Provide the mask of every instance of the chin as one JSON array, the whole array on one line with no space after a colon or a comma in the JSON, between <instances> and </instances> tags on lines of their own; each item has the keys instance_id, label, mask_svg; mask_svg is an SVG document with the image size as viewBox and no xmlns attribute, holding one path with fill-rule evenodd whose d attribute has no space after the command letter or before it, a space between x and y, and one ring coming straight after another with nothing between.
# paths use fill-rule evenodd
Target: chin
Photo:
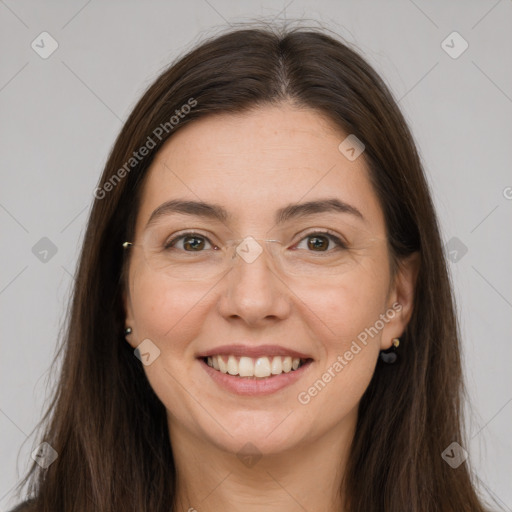
<instances>
[{"instance_id":1,"label":"chin","mask_svg":"<svg viewBox=\"0 0 512 512\"><path fill-rule=\"evenodd\" d=\"M296 410L291 413L284 410L262 411L248 410L244 411L234 411L222 415L221 426L209 417L197 418L194 429L197 436L221 450L238 455L242 452L252 450L262 455L278 454L292 449L309 437L307 431L308 427Z\"/></svg>"}]
</instances>

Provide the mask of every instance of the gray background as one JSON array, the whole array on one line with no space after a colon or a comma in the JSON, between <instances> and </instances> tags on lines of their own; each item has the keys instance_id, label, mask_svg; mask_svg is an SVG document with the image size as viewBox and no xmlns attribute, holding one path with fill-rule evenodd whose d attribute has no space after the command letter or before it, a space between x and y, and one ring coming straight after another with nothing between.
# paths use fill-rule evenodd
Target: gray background
<instances>
[{"instance_id":1,"label":"gray background","mask_svg":"<svg viewBox=\"0 0 512 512\"><path fill-rule=\"evenodd\" d=\"M505 509L512 510L512 491L509 482L512 466L510 432L512 412L511 360L512 304L511 249L512 176L510 169L512 146L512 0L449 1L404 0L386 1L275 1L193 0L186 2L154 1L0 1L0 48L2 63L0 74L1 141L0 238L1 377L0 428L0 510L6 510L15 503L11 490L30 461L30 452L42 441L31 435L51 389L54 373L49 372L72 283L77 258L94 189L113 141L138 97L172 59L228 24L255 18L275 19L305 18L318 21L356 45L389 84L409 122L418 143L440 218L456 295L463 339L465 372L473 409L469 424L467 451L477 474ZM43 30L49 32L60 46L45 60L30 46ZM456 59L447 54L462 50L462 41L446 37L456 30L470 46ZM45 254L45 237L52 241L58 252Z\"/></svg>"}]
</instances>

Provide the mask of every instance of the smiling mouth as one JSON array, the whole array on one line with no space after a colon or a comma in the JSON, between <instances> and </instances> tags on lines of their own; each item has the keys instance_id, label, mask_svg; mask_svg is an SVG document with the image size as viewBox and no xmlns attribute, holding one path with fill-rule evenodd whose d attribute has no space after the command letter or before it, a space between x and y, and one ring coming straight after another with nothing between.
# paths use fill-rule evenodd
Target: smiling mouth
<instances>
[{"instance_id":1,"label":"smiling mouth","mask_svg":"<svg viewBox=\"0 0 512 512\"><path fill-rule=\"evenodd\" d=\"M257 379L264 379L271 378L286 373L294 372L313 360L310 359L304 359L287 356L266 356L254 358L243 356L239 357L232 355L211 355L200 359L206 364L213 369L225 374L240 378Z\"/></svg>"}]
</instances>

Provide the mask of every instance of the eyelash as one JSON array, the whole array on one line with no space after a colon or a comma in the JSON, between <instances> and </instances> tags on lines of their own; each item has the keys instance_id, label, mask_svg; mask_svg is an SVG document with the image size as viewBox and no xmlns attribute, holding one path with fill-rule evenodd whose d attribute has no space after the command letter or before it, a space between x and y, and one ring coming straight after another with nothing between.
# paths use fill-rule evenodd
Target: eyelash
<instances>
[{"instance_id":1,"label":"eyelash","mask_svg":"<svg viewBox=\"0 0 512 512\"><path fill-rule=\"evenodd\" d=\"M334 242L338 249L342 250L346 250L348 248L346 243L339 237L333 232L329 230L325 230L323 231L314 231L305 234L299 241L296 245L305 239L311 237L318 235L325 236L329 239ZM207 237L199 233L192 231L188 231L190 232L185 232L174 238L165 244L164 249L169 249L173 248L176 242L184 238L189 237L198 237L206 240L212 245L214 245ZM188 252L194 252L192 251L185 251Z\"/></svg>"}]
</instances>

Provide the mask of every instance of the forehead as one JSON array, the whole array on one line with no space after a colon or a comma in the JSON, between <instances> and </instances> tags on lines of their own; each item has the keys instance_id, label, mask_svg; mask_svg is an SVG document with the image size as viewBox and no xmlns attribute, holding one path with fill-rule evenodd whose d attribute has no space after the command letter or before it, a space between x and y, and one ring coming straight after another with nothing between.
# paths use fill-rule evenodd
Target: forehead
<instances>
[{"instance_id":1,"label":"forehead","mask_svg":"<svg viewBox=\"0 0 512 512\"><path fill-rule=\"evenodd\" d=\"M246 113L212 115L191 123L172 136L155 157L146 177L137 221L138 229L147 222L154 210L164 203L177 198L223 205L233 221L239 224L236 228L257 227L258 223L273 221L277 210L292 203L300 203L327 197L335 197L359 210L376 231L385 230L382 213L369 179L368 172L363 157L350 162L337 148L347 135L322 115L314 110L294 108L288 105L262 107Z\"/></svg>"}]
</instances>

